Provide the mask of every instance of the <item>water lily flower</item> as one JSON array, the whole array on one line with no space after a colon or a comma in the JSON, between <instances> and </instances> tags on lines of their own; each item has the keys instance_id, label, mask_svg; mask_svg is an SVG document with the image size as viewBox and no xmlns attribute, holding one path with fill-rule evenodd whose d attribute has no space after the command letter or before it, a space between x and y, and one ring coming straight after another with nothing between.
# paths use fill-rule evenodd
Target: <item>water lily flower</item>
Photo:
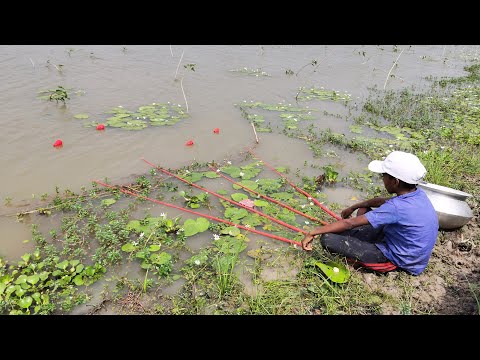
<instances>
[{"instance_id":1,"label":"water lily flower","mask_svg":"<svg viewBox=\"0 0 480 360\"><path fill-rule=\"evenodd\" d=\"M231 161L227 161L227 164L231 165L233 163Z\"/></svg>"},{"instance_id":2,"label":"water lily flower","mask_svg":"<svg viewBox=\"0 0 480 360\"><path fill-rule=\"evenodd\" d=\"M219 240L220 238L221 237L217 234L213 234L214 240Z\"/></svg>"},{"instance_id":3,"label":"water lily flower","mask_svg":"<svg viewBox=\"0 0 480 360\"><path fill-rule=\"evenodd\" d=\"M144 234L144 232L143 232L141 233L140 233L139 237L140 239L143 238Z\"/></svg>"},{"instance_id":4,"label":"water lily flower","mask_svg":"<svg viewBox=\"0 0 480 360\"><path fill-rule=\"evenodd\" d=\"M305 221L305 224L308 225L311 223L309 221Z\"/></svg>"},{"instance_id":5,"label":"water lily flower","mask_svg":"<svg viewBox=\"0 0 480 360\"><path fill-rule=\"evenodd\" d=\"M315 204L312 202L310 202L310 205L313 206Z\"/></svg>"},{"instance_id":6,"label":"water lily flower","mask_svg":"<svg viewBox=\"0 0 480 360\"><path fill-rule=\"evenodd\" d=\"M139 245L138 244L138 242L136 241L132 241L132 244L135 246Z\"/></svg>"},{"instance_id":7,"label":"water lily flower","mask_svg":"<svg viewBox=\"0 0 480 360\"><path fill-rule=\"evenodd\" d=\"M164 218L168 217L167 216L167 214L163 213L161 213L160 216Z\"/></svg>"},{"instance_id":8,"label":"water lily flower","mask_svg":"<svg viewBox=\"0 0 480 360\"><path fill-rule=\"evenodd\" d=\"M243 172L240 172L239 174L242 178L245 174Z\"/></svg>"},{"instance_id":9,"label":"water lily flower","mask_svg":"<svg viewBox=\"0 0 480 360\"><path fill-rule=\"evenodd\" d=\"M200 265L201 264L200 260L197 259L193 262L197 265Z\"/></svg>"},{"instance_id":10,"label":"water lily flower","mask_svg":"<svg viewBox=\"0 0 480 360\"><path fill-rule=\"evenodd\" d=\"M249 224L245 224L246 229L247 228L250 228L252 226Z\"/></svg>"}]
</instances>

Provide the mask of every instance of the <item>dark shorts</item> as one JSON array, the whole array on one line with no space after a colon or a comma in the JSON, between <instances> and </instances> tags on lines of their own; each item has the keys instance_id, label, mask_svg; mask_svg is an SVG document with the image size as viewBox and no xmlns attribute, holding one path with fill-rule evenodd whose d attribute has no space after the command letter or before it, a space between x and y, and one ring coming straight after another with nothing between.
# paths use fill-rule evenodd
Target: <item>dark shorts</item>
<instances>
[{"instance_id":1,"label":"dark shorts","mask_svg":"<svg viewBox=\"0 0 480 360\"><path fill-rule=\"evenodd\" d=\"M321 235L320 240L322 246L332 253L336 253L345 256L349 262L355 264L380 272L386 272L394 270L398 268L385 257L379 248L374 244L383 241L384 234L382 228L375 229L369 224L339 233L328 233Z\"/></svg>"}]
</instances>

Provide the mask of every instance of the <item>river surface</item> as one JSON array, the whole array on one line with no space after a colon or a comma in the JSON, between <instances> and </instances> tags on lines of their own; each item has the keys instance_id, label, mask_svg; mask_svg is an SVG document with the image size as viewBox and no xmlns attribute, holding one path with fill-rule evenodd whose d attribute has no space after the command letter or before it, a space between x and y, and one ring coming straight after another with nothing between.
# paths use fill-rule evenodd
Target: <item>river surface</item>
<instances>
[{"instance_id":1,"label":"river surface","mask_svg":"<svg viewBox=\"0 0 480 360\"><path fill-rule=\"evenodd\" d=\"M315 86L350 94L352 101L361 104L371 88L396 89L413 86L420 88L426 84L429 77L465 75L464 67L479 56L480 46L430 45L204 45L12 45L0 47L0 164L1 170L0 203L0 255L15 259L31 246L26 240L31 239L30 226L16 221L14 214L45 193L53 193L57 187L77 192L84 186L89 187L92 180L108 178L116 184L135 174L143 174L151 169L141 157L167 168L186 166L194 162L220 161L235 157L248 146L255 144L255 133L235 104L253 101L294 104L299 88ZM105 123L111 109L121 106L132 111L153 103L168 103L182 106L189 116L172 126L149 127L139 132L109 127L102 131L84 125L90 122ZM305 160L315 163L311 150L302 142L274 133L258 133L257 155L272 165L298 167ZM312 103L317 108L321 127L348 133L348 120L324 116L322 112L339 112L338 103ZM64 104L39 98L39 92L59 86L68 89L70 97ZM358 157L340 153L344 169L365 167L366 163L358 163ZM329 192L333 200L340 200L348 194ZM52 145L57 139L64 141L60 149ZM75 118L79 114L89 114L88 120ZM184 145L190 140L194 142L193 146ZM219 135L212 131L219 128Z\"/></svg>"}]
</instances>

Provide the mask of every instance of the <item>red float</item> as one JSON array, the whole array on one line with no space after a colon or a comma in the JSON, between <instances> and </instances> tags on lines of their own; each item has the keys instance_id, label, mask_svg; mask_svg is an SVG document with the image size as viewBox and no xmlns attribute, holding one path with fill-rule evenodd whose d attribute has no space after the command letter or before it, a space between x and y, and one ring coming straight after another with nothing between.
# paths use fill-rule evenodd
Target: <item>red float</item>
<instances>
[{"instance_id":1,"label":"red float","mask_svg":"<svg viewBox=\"0 0 480 360\"><path fill-rule=\"evenodd\" d=\"M104 130L105 128L104 124L98 124L96 128L98 130Z\"/></svg>"},{"instance_id":2,"label":"red float","mask_svg":"<svg viewBox=\"0 0 480 360\"><path fill-rule=\"evenodd\" d=\"M54 143L53 145L54 147L58 147L63 146L63 143L61 139L57 139Z\"/></svg>"}]
</instances>

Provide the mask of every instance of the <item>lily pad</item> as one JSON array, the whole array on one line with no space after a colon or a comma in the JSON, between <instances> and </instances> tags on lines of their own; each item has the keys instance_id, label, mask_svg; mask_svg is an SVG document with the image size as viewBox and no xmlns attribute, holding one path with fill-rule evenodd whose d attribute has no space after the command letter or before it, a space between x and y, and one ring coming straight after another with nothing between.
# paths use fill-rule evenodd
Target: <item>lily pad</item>
<instances>
[{"instance_id":1,"label":"lily pad","mask_svg":"<svg viewBox=\"0 0 480 360\"><path fill-rule=\"evenodd\" d=\"M18 303L21 307L26 309L29 308L33 301L32 297L28 296L26 296L26 297L19 300Z\"/></svg>"},{"instance_id":2,"label":"lily pad","mask_svg":"<svg viewBox=\"0 0 480 360\"><path fill-rule=\"evenodd\" d=\"M329 262L325 264L318 261L314 264L321 269L330 280L336 283L343 283L347 282L350 277L350 273L348 269L342 264L333 262Z\"/></svg>"},{"instance_id":3,"label":"lily pad","mask_svg":"<svg viewBox=\"0 0 480 360\"><path fill-rule=\"evenodd\" d=\"M78 114L74 115L74 118L79 119L85 119L89 118L89 115L88 114L80 113L82 114Z\"/></svg>"},{"instance_id":4,"label":"lily pad","mask_svg":"<svg viewBox=\"0 0 480 360\"><path fill-rule=\"evenodd\" d=\"M198 218L197 220L189 219L186 220L183 226L184 230L185 236L192 236L198 233L203 232L207 230L210 224L210 223L207 219L203 218Z\"/></svg>"},{"instance_id":5,"label":"lily pad","mask_svg":"<svg viewBox=\"0 0 480 360\"><path fill-rule=\"evenodd\" d=\"M131 243L127 243L125 244L121 247L122 252L123 251L126 252L130 252L134 251L136 247Z\"/></svg>"},{"instance_id":6,"label":"lily pad","mask_svg":"<svg viewBox=\"0 0 480 360\"><path fill-rule=\"evenodd\" d=\"M116 200L112 198L110 198L102 200L102 206L107 207L117 202L116 201Z\"/></svg>"}]
</instances>

